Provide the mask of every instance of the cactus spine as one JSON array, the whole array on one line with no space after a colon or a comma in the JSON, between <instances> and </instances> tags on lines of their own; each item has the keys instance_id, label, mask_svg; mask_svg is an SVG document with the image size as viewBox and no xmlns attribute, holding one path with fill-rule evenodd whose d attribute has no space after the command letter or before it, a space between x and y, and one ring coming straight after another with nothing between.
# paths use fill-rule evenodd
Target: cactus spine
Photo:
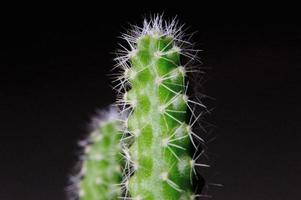
<instances>
[{"instance_id":1,"label":"cactus spine","mask_svg":"<svg viewBox=\"0 0 301 200\"><path fill-rule=\"evenodd\" d=\"M124 37L129 44L131 50L120 50L121 55L116 59L124 72L118 79L120 82L120 91L130 85L130 90L126 89L122 97L118 103L130 106L128 107L124 106L124 110L131 110L130 114L126 122L127 129L124 134L124 138L134 138L134 142L125 149L125 157L130 168L124 178L125 185L127 189L124 199L147 200L183 200L194 199L197 195L193 194L191 176L195 166L207 166L198 163L189 156L189 149L191 144L195 146L195 139L202 140L201 138L192 132L192 127L197 119L189 124L186 123L188 116L189 103L193 103L197 105L204 106L200 103L189 100L186 94L187 86L185 79L186 74L189 70L182 62L184 56L194 60L193 52L183 46L191 44L183 40L183 35L181 29L174 20L169 23L164 22L160 16L153 18L150 22L144 21L144 28L135 28L130 34L124 34Z\"/></svg>"},{"instance_id":2,"label":"cactus spine","mask_svg":"<svg viewBox=\"0 0 301 200\"><path fill-rule=\"evenodd\" d=\"M121 194L121 190L120 183L122 179L122 167L123 163L121 154L121 147L120 140L122 135L121 128L121 123L117 111L111 108L109 112L105 112L101 113L100 119L96 119L96 128L88 138L80 143L84 148L84 154L81 159L82 163L80 174L79 173L77 181L75 176L73 181L76 187L77 193L74 199L87 200L116 200Z\"/></svg>"}]
</instances>

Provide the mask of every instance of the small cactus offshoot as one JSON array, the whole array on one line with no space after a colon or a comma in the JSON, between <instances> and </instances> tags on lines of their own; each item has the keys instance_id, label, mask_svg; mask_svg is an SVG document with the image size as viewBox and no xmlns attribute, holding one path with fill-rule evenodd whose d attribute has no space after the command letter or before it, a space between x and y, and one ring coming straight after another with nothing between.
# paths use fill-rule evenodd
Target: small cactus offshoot
<instances>
[{"instance_id":1,"label":"small cactus offshoot","mask_svg":"<svg viewBox=\"0 0 301 200\"><path fill-rule=\"evenodd\" d=\"M75 194L73 195L74 199L87 200L116 200L121 194L120 182L122 181L122 173L123 161L121 153L122 151L120 140L122 136L121 127L121 120L118 113L115 108L111 107L109 111L105 111L100 114L100 116L94 119L94 124L95 128L88 138L80 142L84 152L81 158L81 163L79 175L73 177L73 186L76 190Z\"/></svg>"}]
</instances>

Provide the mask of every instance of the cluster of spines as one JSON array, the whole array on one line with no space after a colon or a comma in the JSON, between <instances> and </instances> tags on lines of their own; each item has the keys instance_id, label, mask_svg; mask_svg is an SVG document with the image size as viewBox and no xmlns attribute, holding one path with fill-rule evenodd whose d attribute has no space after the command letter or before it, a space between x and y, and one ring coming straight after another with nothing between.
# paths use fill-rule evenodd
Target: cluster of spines
<instances>
[{"instance_id":1,"label":"cluster of spines","mask_svg":"<svg viewBox=\"0 0 301 200\"><path fill-rule=\"evenodd\" d=\"M121 155L122 151L120 140L122 136L122 125L120 116L116 109L112 107L109 111L102 112L98 117L94 119L94 131L86 139L81 141L80 145L84 152L80 158L79 168L79 172L75 175L71 177L71 199L88 200L117 200L121 193L122 172L124 163Z\"/></svg>"},{"instance_id":2,"label":"cluster of spines","mask_svg":"<svg viewBox=\"0 0 301 200\"><path fill-rule=\"evenodd\" d=\"M194 132L192 128L196 123L201 115L195 115L194 106L206 107L200 102L189 99L187 93L188 83L185 78L189 72L198 72L198 70L189 66L196 58L196 51L191 48L192 44L186 41L182 30L182 26L178 26L177 21L173 20L168 23L162 20L162 17L158 16L149 21L145 21L143 28L135 26L132 31L122 36L129 44L129 50L122 46L122 50L118 51L117 66L122 69L121 75L117 77L118 84L115 86L121 97L117 103L122 108L121 112L130 111L129 115L125 123L126 128L122 140L127 142L123 150L126 163L123 182L125 189L122 199L147 200L158 199L175 200L194 199L201 195L193 193L192 184L192 176L196 175L195 167L210 167L206 164L198 163L198 159L204 152L191 158L189 154L190 144L197 150L198 146L196 143L204 143L203 139ZM187 121L189 110L192 117ZM189 60L183 64L184 59Z\"/></svg>"}]
</instances>

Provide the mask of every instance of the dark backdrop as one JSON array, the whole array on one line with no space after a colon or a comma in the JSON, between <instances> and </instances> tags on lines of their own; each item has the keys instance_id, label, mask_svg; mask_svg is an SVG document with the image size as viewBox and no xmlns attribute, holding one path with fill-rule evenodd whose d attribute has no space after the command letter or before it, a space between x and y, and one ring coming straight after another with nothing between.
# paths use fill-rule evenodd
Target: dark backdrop
<instances>
[{"instance_id":1,"label":"dark backdrop","mask_svg":"<svg viewBox=\"0 0 301 200\"><path fill-rule=\"evenodd\" d=\"M77 146L75 142L86 133L89 121L96 109L106 106L114 101L114 93L109 85L110 81L107 75L114 64L112 52L117 48L118 37L128 22L139 24L144 14L164 11L167 18L177 14L180 20L190 26L192 31L199 31L194 40L199 42L199 47L204 50L201 55L204 66L211 68L206 75L205 93L217 99L211 104L215 109L207 120L216 125L214 132L216 139L208 145L213 158L214 167L208 172L208 182L222 184L223 187L211 187L210 192L216 200L301 200L300 188L301 172L300 149L301 141L300 137L301 125L300 121L301 101L300 81L301 63L301 27L294 10L280 7L276 10L270 6L261 10L259 6L251 7L247 4L239 8L232 7L214 6L209 8L202 5L175 6L159 4L159 9L139 4L119 7L99 5L93 8L72 10L71 6L62 11L51 10L46 13L44 7L37 12L26 10L22 12L14 10L1 18L0 61L0 200L63 200L67 176L76 159Z\"/></svg>"}]
</instances>

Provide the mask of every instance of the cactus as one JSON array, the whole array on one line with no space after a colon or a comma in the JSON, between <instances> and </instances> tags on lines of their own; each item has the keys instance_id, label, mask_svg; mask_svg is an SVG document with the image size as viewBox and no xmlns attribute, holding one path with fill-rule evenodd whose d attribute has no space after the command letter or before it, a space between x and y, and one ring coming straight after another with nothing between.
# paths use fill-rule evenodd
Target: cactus
<instances>
[{"instance_id":1,"label":"cactus","mask_svg":"<svg viewBox=\"0 0 301 200\"><path fill-rule=\"evenodd\" d=\"M144 22L144 28L134 27L133 31L122 35L129 45L131 49L124 48L118 52L117 65L124 72L116 79L120 81L116 87L121 96L117 104L123 106L123 111L131 110L125 124L127 128L122 139L133 139L132 143L126 146L124 150L128 169L124 177L125 190L124 199L145 200L182 200L195 199L198 195L193 193L192 176L196 166L209 167L205 164L197 163L197 159L191 158L189 151L191 145L197 148L196 142L203 142L203 139L193 132L192 127L199 118L193 113L192 104L203 107L202 103L189 99L187 95L187 73L195 71L187 67L195 58L196 51L191 48L191 43L185 41L183 32L175 19L168 23L162 20L162 16L156 16L152 20ZM195 118L189 122L189 109Z\"/></svg>"},{"instance_id":2,"label":"cactus","mask_svg":"<svg viewBox=\"0 0 301 200\"><path fill-rule=\"evenodd\" d=\"M80 144L84 150L84 155L80 158L82 159L80 173L72 178L73 186L75 189L75 194L73 194L73 199L88 200L116 200L121 194L121 190L120 183L122 179L122 170L123 162L121 154L121 147L120 140L122 135L121 128L121 124L119 115L115 109L111 108L108 112L102 112L100 117L94 119L95 129L86 140L81 141Z\"/></svg>"},{"instance_id":3,"label":"cactus","mask_svg":"<svg viewBox=\"0 0 301 200\"><path fill-rule=\"evenodd\" d=\"M149 21L145 20L142 28L133 25L133 30L122 35L131 49L128 49L121 45L122 50L117 51L116 66L121 70L116 79L117 84L114 88L118 91L119 98L115 104L122 109L118 112L114 108L102 115L101 120L97 120L96 130L85 140L80 143L84 148L84 154L81 158L80 173L72 178L72 189L76 193L72 195L72 199L89 200L113 200L117 199L148 200L192 200L202 196L194 192L193 181L197 176L196 167L209 167L209 165L197 162L204 151L199 154L199 145L205 142L200 136L195 133L193 128L197 123L203 112L198 115L194 112L196 105L205 110L206 108L198 98L193 99L188 96L188 73L199 73L199 69L191 67L194 61L198 61L196 55L198 51L193 49L193 45L186 40L187 36L182 31L183 26L179 26L176 19L169 21L163 21L162 16L157 15ZM190 156L192 147L195 154Z\"/></svg>"}]
</instances>

